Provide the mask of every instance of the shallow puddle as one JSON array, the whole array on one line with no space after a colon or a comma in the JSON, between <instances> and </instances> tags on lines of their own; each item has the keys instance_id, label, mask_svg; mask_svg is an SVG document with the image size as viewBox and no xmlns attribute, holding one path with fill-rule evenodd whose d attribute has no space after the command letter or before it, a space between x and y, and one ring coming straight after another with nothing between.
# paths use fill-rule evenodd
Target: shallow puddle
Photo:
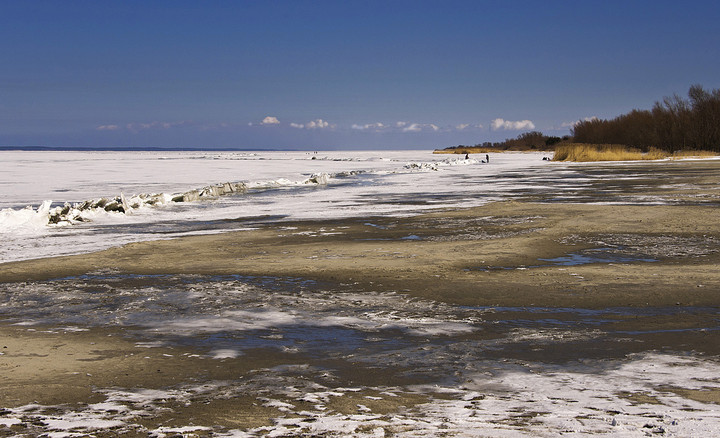
<instances>
[{"instance_id":1,"label":"shallow puddle","mask_svg":"<svg viewBox=\"0 0 720 438\"><path fill-rule=\"evenodd\" d=\"M570 253L564 256L549 259L541 258L538 260L549 262L553 265L558 266L577 266L586 264L601 263L623 263L646 262L655 262L659 260L639 254L622 253L620 248L595 248L576 253ZM536 268L541 266L532 266Z\"/></svg>"},{"instance_id":2,"label":"shallow puddle","mask_svg":"<svg viewBox=\"0 0 720 438\"><path fill-rule=\"evenodd\" d=\"M486 266L474 268L466 268L465 271L479 271L486 272L508 270L520 270L542 268L557 266L577 266L589 264L635 263L640 262L646 263L659 261L659 259L650 257L644 254L630 252L626 252L624 248L614 247L608 247L604 248L594 248L554 258L539 258L538 260L542 262L548 262L547 264L508 266Z\"/></svg>"}]
</instances>

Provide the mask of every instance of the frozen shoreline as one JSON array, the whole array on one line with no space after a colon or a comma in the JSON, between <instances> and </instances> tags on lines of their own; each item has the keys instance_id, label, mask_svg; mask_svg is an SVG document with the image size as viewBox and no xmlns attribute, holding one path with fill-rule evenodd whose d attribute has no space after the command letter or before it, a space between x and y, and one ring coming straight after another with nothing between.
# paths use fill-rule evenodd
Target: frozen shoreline
<instances>
[{"instance_id":1,"label":"frozen shoreline","mask_svg":"<svg viewBox=\"0 0 720 438\"><path fill-rule=\"evenodd\" d=\"M462 184L466 178L491 177L507 172L520 172L540 161L538 154L499 154L492 166L481 166L480 160L457 157L437 157L426 151L338 152L313 154L296 152L234 153L222 152L146 152L142 153L100 152L14 152L1 152L10 169L0 182L0 234L4 237L0 250L0 262L90 252L131 242L226 231L233 228L229 222L240 218L252 220L267 218L307 219L416 214L430 209L480 205L515 188L514 181L486 183L482 196L477 196L477 187ZM428 198L422 202L408 204L403 199L409 197Z\"/></svg>"},{"instance_id":2,"label":"frozen shoreline","mask_svg":"<svg viewBox=\"0 0 720 438\"><path fill-rule=\"evenodd\" d=\"M358 217L407 216L440 209L470 208L496 201L541 196L551 201L608 204L665 204L669 201L660 193L641 193L622 197L608 189L601 198L594 188L608 180L615 184L639 184L646 166L653 166L661 172L693 162L571 164L542 161L543 153L513 153L491 154L490 163L482 163L484 155L466 160L460 156L434 155L427 151L338 152L314 154L295 152L250 153L150 152L128 154L119 152L34 152L6 151L1 153L10 166L0 182L0 262L85 253L134 242L240 230L279 220L305 220ZM42 199L49 201L37 208Z\"/></svg>"}]
</instances>

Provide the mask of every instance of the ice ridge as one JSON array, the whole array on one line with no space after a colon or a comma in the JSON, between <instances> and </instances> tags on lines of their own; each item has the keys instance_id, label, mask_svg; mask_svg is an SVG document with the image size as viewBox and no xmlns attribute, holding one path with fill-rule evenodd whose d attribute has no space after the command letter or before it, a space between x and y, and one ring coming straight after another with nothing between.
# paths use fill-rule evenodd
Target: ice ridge
<instances>
[{"instance_id":1,"label":"ice ridge","mask_svg":"<svg viewBox=\"0 0 720 438\"><path fill-rule=\"evenodd\" d=\"M30 230L44 227L50 225L61 226L90 221L94 214L100 212L128 214L137 209L180 203L194 202L217 198L228 195L246 194L249 190L296 186L316 185L321 186L328 185L333 178L343 178L363 173L361 170L334 174L322 173L315 173L300 181L291 181L283 178L266 182L247 183L243 182L228 182L206 186L201 188L173 194L163 193L155 193L151 194L143 193L127 197L123 194L113 197L105 197L73 203L67 202L60 206L52 207L52 200L46 200L36 209L30 206L20 210L8 209L0 210L0 232L15 231L22 229Z\"/></svg>"}]
</instances>

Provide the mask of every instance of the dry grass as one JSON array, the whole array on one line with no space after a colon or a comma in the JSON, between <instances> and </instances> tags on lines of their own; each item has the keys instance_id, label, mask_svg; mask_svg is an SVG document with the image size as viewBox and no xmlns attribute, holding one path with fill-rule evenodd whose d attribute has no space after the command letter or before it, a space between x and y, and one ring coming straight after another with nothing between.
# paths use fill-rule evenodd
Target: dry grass
<instances>
[{"instance_id":1,"label":"dry grass","mask_svg":"<svg viewBox=\"0 0 720 438\"><path fill-rule=\"evenodd\" d=\"M575 144L559 145L556 149L553 161L573 161L580 162L603 161L618 161L651 160L663 159L671 156L667 153L657 149L652 149L647 152L643 152L638 149L632 148L622 145L602 145L574 143Z\"/></svg>"},{"instance_id":2,"label":"dry grass","mask_svg":"<svg viewBox=\"0 0 720 438\"><path fill-rule=\"evenodd\" d=\"M720 156L720 153L710 151L692 150L678 151L671 153L653 147L647 152L643 152L639 149L617 144L600 144L566 143L555 146L554 161L570 161L581 162L604 161L633 161L642 160L677 159L697 157L702 158ZM433 154L481 154L503 152L505 150L498 148L468 147L434 150Z\"/></svg>"}]
</instances>

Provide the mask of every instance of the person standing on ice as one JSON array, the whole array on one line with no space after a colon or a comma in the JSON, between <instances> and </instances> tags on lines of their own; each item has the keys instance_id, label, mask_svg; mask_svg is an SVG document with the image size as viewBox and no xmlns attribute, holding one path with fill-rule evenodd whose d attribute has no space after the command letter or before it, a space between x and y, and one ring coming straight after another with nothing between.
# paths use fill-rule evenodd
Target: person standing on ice
<instances>
[{"instance_id":1,"label":"person standing on ice","mask_svg":"<svg viewBox=\"0 0 720 438\"><path fill-rule=\"evenodd\" d=\"M490 155L486 154L486 163L489 163L489 156Z\"/></svg>"}]
</instances>

